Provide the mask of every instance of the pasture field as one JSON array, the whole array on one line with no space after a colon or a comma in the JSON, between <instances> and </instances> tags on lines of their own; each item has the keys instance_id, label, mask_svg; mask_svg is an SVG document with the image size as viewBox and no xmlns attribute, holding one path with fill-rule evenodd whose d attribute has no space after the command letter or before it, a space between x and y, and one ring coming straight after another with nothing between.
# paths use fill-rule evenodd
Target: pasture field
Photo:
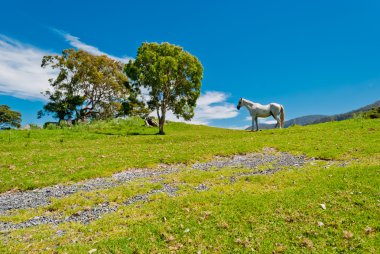
<instances>
[{"instance_id":1,"label":"pasture field","mask_svg":"<svg viewBox=\"0 0 380 254\"><path fill-rule=\"evenodd\" d=\"M21 229L0 231L0 253L229 253L380 253L380 121L356 119L301 127L296 126L280 130L267 130L259 132L238 131L179 123L169 123L166 127L167 136L155 135L156 129L142 127L140 119L93 123L92 125L62 129L0 132L0 192L14 192L58 184L68 184L96 177L105 177L130 168L147 167L158 171L161 163L170 164L179 163L189 165L198 161L210 161L215 155L224 156L254 152L261 153L267 150L274 154L284 152L306 156L308 162L298 167L284 167L272 174L257 174L245 168L212 168L208 170L191 170L188 166L179 171L147 179L142 178L111 188L76 193L62 198L53 199L49 205L33 208L10 211L0 215L0 223L20 223L40 216L55 216L60 217L77 216L97 205L105 202L116 209L86 224L75 222L62 223L57 225L45 224ZM169 185L176 190L174 195L157 191ZM124 201L150 192L145 199L130 203ZM254 170L261 172L272 165L264 165ZM207 186L200 191L199 186Z\"/></svg>"},{"instance_id":2,"label":"pasture field","mask_svg":"<svg viewBox=\"0 0 380 254\"><path fill-rule=\"evenodd\" d=\"M326 160L334 159L339 160L346 160L358 158L374 159L379 157L380 147L379 120L354 120L322 124L303 127L298 126L280 130L273 130L254 132L232 130L179 123L169 123L166 127L167 135L156 135L158 129L144 127L141 119L101 122L69 129L17 131L0 131L0 193L14 189L26 190L61 183L74 182L89 178L109 176L114 173L130 168L153 167L161 163L189 163L208 160L217 155L228 155L259 151L266 147L273 147L280 151L304 154L308 156Z\"/></svg>"}]
</instances>

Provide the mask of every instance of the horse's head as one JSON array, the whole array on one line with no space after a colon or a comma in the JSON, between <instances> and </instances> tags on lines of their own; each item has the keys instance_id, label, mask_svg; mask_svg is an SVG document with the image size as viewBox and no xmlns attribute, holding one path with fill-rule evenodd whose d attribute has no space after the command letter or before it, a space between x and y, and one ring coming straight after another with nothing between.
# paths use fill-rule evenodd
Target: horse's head
<instances>
[{"instance_id":1,"label":"horse's head","mask_svg":"<svg viewBox=\"0 0 380 254\"><path fill-rule=\"evenodd\" d=\"M238 103L237 108L239 111L240 109L241 108L243 99L241 97Z\"/></svg>"}]
</instances>

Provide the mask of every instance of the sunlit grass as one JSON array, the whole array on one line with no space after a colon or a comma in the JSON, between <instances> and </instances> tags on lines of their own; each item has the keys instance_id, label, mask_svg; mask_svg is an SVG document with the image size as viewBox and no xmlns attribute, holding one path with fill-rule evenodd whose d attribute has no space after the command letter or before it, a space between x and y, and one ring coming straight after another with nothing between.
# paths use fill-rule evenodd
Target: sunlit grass
<instances>
[{"instance_id":1,"label":"sunlit grass","mask_svg":"<svg viewBox=\"0 0 380 254\"><path fill-rule=\"evenodd\" d=\"M59 183L78 181L93 177L108 176L115 172L134 167L153 167L160 163L188 163L209 159L216 155L225 155L261 151L266 147L322 159L315 161L311 160L301 168L286 167L272 175L237 176L253 170L243 169L215 168L208 171L184 169L178 172L160 176L156 181L138 179L114 188L81 192L59 199L53 199L50 205L37 208L16 211L0 216L0 221L18 223L26 221L36 216L58 216L65 217L105 202L118 207L117 211L106 214L86 225L78 223L64 223L57 226L44 225L0 233L0 253L87 253L95 248L97 253L166 253L170 252L189 253L251 253L379 253L380 217L379 194L380 178L380 120L354 120L301 127L297 126L282 130L269 130L256 133L174 123L168 123L166 136L156 135L157 129L143 127L139 119L115 122L103 122L67 129L0 132L1 177L0 190L5 191L13 188L28 189ZM169 196L164 193L156 193L149 196L149 201L125 205L125 201L134 196L160 189L165 183L177 188L176 196ZM208 186L206 191L195 190L201 184ZM255 170L266 170L264 165Z\"/></svg>"},{"instance_id":2,"label":"sunlit grass","mask_svg":"<svg viewBox=\"0 0 380 254\"><path fill-rule=\"evenodd\" d=\"M75 223L67 223L56 226L45 225L11 232L7 237L7 246L2 247L1 251L38 253L58 251L64 253L85 253L94 248L100 253L158 253L176 251L183 253L210 252L250 252L254 251L262 253L277 252L314 252L319 253L356 252L375 253L379 250L380 210L378 204L379 169L375 166L350 166L346 168L331 167L327 168L316 165L307 165L300 169L288 169L272 175L246 176L238 177L235 182L230 182L229 177L233 172L229 169L214 170L210 172L196 171L177 173L166 176L163 182L182 187L175 197L159 194L152 195L149 202L139 202L129 206L121 205L117 211L105 215L100 219L86 225ZM73 198L66 198L52 205L56 212L62 212L72 205ZM132 194L125 185L114 191L101 192L104 199L122 195L123 190ZM143 193L147 186L137 182L131 186L132 193ZM200 192L193 189L201 182L208 186L209 190ZM113 200L119 204L130 195ZM321 209L320 204L326 204L326 210ZM89 200L97 200L90 193ZM64 235L57 235L57 231L63 231Z\"/></svg>"},{"instance_id":3,"label":"sunlit grass","mask_svg":"<svg viewBox=\"0 0 380 254\"><path fill-rule=\"evenodd\" d=\"M0 131L0 193L14 188L24 190L61 183L74 182L94 177L109 176L113 173L135 167L153 167L160 163L188 163L210 159L215 155L226 155L259 151L266 147L274 147L281 151L306 154L310 157L338 160L379 156L380 148L380 120L367 120L363 123L355 120L322 124L303 127L295 127L279 130L269 130L258 132L239 131L178 123L169 123L166 128L167 136L156 135L158 129L144 127L141 119L132 119L97 123L80 126L70 129L15 131Z\"/></svg>"}]
</instances>

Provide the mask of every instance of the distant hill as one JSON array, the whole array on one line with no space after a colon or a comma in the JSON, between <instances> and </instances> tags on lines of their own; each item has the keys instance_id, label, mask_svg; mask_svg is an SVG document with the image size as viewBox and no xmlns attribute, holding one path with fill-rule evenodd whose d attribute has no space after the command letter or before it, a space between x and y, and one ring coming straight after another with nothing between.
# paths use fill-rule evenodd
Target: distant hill
<instances>
[{"instance_id":1,"label":"distant hill","mask_svg":"<svg viewBox=\"0 0 380 254\"><path fill-rule=\"evenodd\" d=\"M323 117L319 119L317 119L311 123L309 124L314 124L327 122L334 121L340 121L345 120L351 118L356 114L358 113L370 111L373 107L374 108L380 107L380 100L368 105L352 111L346 113Z\"/></svg>"},{"instance_id":2,"label":"distant hill","mask_svg":"<svg viewBox=\"0 0 380 254\"><path fill-rule=\"evenodd\" d=\"M365 106L355 110L346 113L333 115L329 116L323 115L310 115L296 118L285 121L284 126L286 128L293 125L302 125L302 126L306 125L315 124L333 121L340 121L348 119L353 117L355 114L372 110L373 108L377 108L380 107L380 100L373 103ZM271 124L259 123L260 130L261 129L271 129L275 128L275 124ZM251 126L245 129L250 131Z\"/></svg>"},{"instance_id":3,"label":"distant hill","mask_svg":"<svg viewBox=\"0 0 380 254\"><path fill-rule=\"evenodd\" d=\"M307 115L309 116L305 116L296 118L286 121L285 120L284 127L286 128L293 125L306 125L310 124L318 119L325 117L327 116L325 115ZM275 124L271 124L259 123L260 130L261 129L271 129L275 128ZM252 128L250 127L249 127L245 130L249 130Z\"/></svg>"},{"instance_id":4,"label":"distant hill","mask_svg":"<svg viewBox=\"0 0 380 254\"><path fill-rule=\"evenodd\" d=\"M292 119L291 120L285 121L284 126L286 128L293 125L307 125L312 123L322 118L326 117L328 116L322 115L307 115L309 116L305 116Z\"/></svg>"}]
</instances>

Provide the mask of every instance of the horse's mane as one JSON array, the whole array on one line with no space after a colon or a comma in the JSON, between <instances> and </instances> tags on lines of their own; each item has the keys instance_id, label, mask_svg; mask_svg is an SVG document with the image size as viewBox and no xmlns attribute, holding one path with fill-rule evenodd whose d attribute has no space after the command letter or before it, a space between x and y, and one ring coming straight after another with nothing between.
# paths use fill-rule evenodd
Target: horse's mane
<instances>
[{"instance_id":1,"label":"horse's mane","mask_svg":"<svg viewBox=\"0 0 380 254\"><path fill-rule=\"evenodd\" d=\"M242 98L242 100L249 104L253 105L255 103L251 101L246 99Z\"/></svg>"}]
</instances>

